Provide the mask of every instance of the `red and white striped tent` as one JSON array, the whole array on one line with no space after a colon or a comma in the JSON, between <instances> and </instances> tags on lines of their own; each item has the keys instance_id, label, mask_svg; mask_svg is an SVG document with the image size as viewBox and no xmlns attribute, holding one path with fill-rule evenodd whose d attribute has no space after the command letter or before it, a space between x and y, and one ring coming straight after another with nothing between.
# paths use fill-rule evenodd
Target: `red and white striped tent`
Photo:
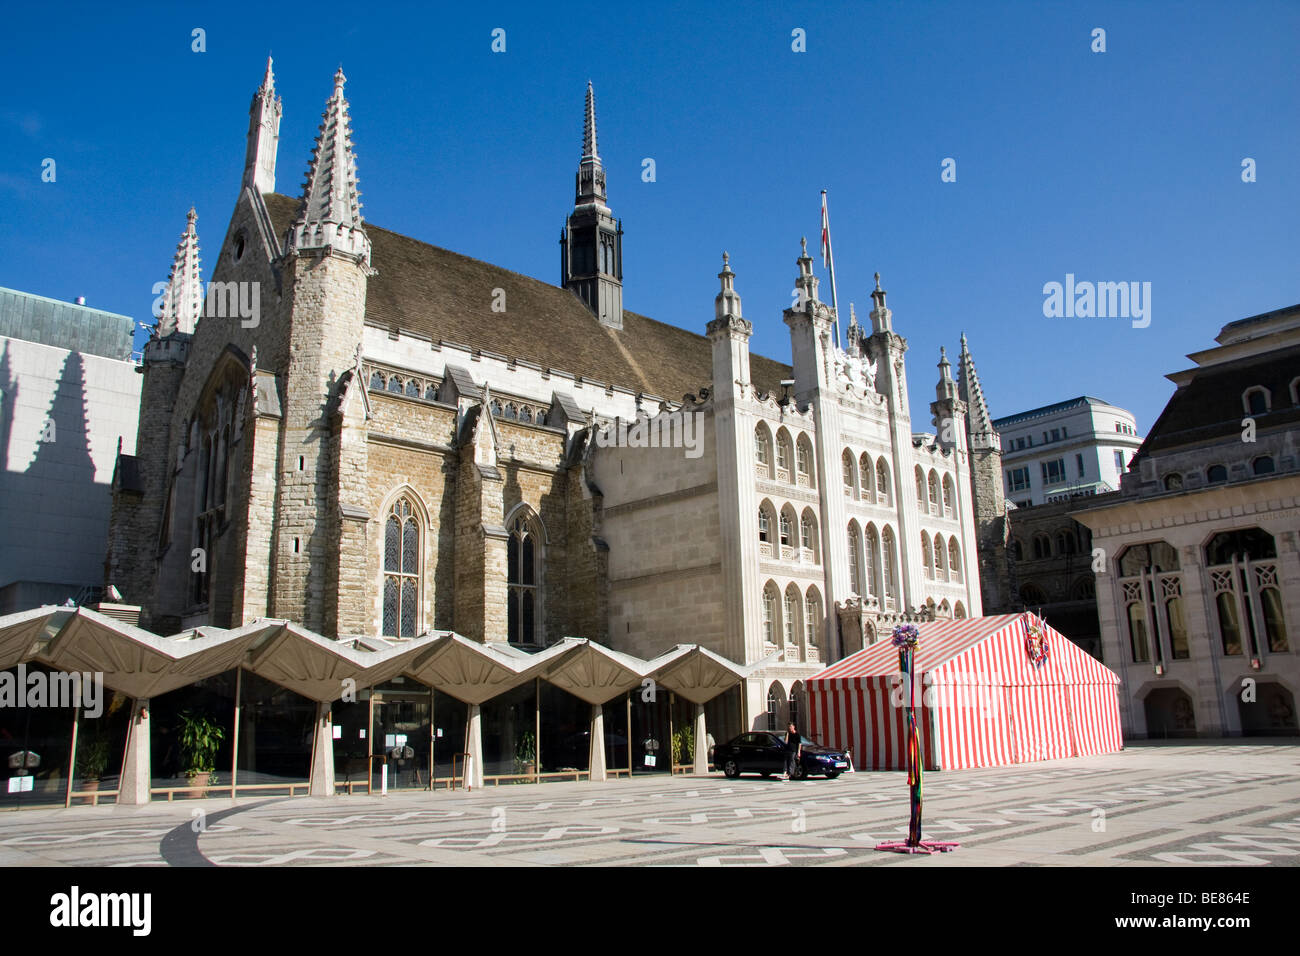
<instances>
[{"instance_id":1,"label":"red and white striped tent","mask_svg":"<svg viewBox=\"0 0 1300 956\"><path fill-rule=\"evenodd\" d=\"M985 767L1111 752L1122 750L1117 675L1042 620L1029 613L920 623L914 676L917 726L926 769L945 770ZM897 649L885 638L805 681L811 736L825 745L850 749L857 769L889 770L906 769L904 695ZM1030 623L1037 623L1045 636L1049 655L1039 666L1032 661L1027 645Z\"/></svg>"}]
</instances>

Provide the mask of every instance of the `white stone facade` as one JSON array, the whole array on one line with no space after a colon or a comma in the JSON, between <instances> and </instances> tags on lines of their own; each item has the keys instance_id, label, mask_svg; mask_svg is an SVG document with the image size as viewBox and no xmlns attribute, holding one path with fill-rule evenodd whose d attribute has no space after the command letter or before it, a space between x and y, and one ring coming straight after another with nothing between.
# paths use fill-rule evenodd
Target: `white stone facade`
<instances>
[{"instance_id":1,"label":"white stone facade","mask_svg":"<svg viewBox=\"0 0 1300 956\"><path fill-rule=\"evenodd\" d=\"M1007 500L1019 507L1049 503L1083 495L1104 494L1118 489L1127 465L1142 443L1135 417L1128 411L1095 398L1083 397L1000 418L992 422L1001 439L1004 488Z\"/></svg>"}]
</instances>

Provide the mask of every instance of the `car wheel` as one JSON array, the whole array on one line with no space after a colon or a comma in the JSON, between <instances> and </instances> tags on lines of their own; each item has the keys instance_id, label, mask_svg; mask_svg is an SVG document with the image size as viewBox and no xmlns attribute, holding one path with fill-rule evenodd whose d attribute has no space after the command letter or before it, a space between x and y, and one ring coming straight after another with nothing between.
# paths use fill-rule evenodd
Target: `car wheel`
<instances>
[{"instance_id":1,"label":"car wheel","mask_svg":"<svg viewBox=\"0 0 1300 956\"><path fill-rule=\"evenodd\" d=\"M770 777L772 772L770 771L761 771L761 776L765 779Z\"/></svg>"},{"instance_id":2,"label":"car wheel","mask_svg":"<svg viewBox=\"0 0 1300 956\"><path fill-rule=\"evenodd\" d=\"M724 774L727 778L732 779L738 778L740 774L740 768L734 759L727 759L724 764L723 769Z\"/></svg>"},{"instance_id":3,"label":"car wheel","mask_svg":"<svg viewBox=\"0 0 1300 956\"><path fill-rule=\"evenodd\" d=\"M826 774L827 779L831 779L832 780L836 778L840 775L841 771L831 771Z\"/></svg>"},{"instance_id":4,"label":"car wheel","mask_svg":"<svg viewBox=\"0 0 1300 956\"><path fill-rule=\"evenodd\" d=\"M793 775L791 775L791 779L796 780L803 780L806 776L806 772L803 766L799 764L795 764Z\"/></svg>"}]
</instances>

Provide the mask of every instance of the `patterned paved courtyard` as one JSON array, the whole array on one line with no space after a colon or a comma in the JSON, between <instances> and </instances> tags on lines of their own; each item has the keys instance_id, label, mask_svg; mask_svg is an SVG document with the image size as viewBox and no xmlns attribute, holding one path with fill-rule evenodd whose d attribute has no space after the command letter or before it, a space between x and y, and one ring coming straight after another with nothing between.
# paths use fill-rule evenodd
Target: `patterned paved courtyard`
<instances>
[{"instance_id":1,"label":"patterned paved courtyard","mask_svg":"<svg viewBox=\"0 0 1300 956\"><path fill-rule=\"evenodd\" d=\"M757 778L643 776L601 784L567 783L487 788L478 792L399 792L384 797L284 798L186 801L140 808L90 807L0 813L0 866L318 865L323 866L441 865L842 866L1060 865L1071 866L1294 866L1300 864L1300 745L1195 742L1188 746L1135 745L1120 754L999 769L926 775L925 837L961 842L957 852L926 858L874 852L874 844L906 835L907 787L903 773L857 773L826 780L785 783Z\"/></svg>"}]
</instances>

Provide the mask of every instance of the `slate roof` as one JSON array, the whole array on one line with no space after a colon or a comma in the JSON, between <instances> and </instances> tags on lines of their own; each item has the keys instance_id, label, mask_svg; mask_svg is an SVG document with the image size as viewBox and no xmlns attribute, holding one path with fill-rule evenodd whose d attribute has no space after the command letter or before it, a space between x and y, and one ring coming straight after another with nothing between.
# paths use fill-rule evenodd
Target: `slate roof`
<instances>
[{"instance_id":1,"label":"slate roof","mask_svg":"<svg viewBox=\"0 0 1300 956\"><path fill-rule=\"evenodd\" d=\"M712 383L711 343L701 335L625 310L622 331L603 327L574 294L562 288L368 224L364 225L372 245L371 264L378 272L368 280L365 320L372 325L401 330L522 360L609 385L616 385L676 402ZM751 378L758 389L780 395L780 380L792 378L791 366L751 353ZM299 200L278 194L263 196L278 237L283 240L298 212ZM505 289L507 313L492 313L493 289Z\"/></svg>"},{"instance_id":2,"label":"slate roof","mask_svg":"<svg viewBox=\"0 0 1300 956\"><path fill-rule=\"evenodd\" d=\"M1208 443L1241 435L1243 416L1242 394L1251 386L1260 385L1270 389L1272 412L1255 416L1259 432L1300 422L1300 407L1292 403L1289 384L1300 372L1300 345L1198 369L1189 383L1178 388L1152 427L1135 457L1135 461L1163 450L1191 444Z\"/></svg>"}]
</instances>

